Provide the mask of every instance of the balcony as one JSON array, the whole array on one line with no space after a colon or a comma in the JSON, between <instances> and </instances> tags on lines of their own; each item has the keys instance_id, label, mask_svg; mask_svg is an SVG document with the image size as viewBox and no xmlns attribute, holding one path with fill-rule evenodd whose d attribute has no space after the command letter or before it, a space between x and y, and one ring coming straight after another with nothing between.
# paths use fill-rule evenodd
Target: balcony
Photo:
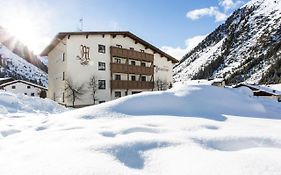
<instances>
[{"instance_id":1,"label":"balcony","mask_svg":"<svg viewBox=\"0 0 281 175\"><path fill-rule=\"evenodd\" d=\"M145 52L140 52L133 50L125 49L112 46L110 47L111 55L112 56L124 58L126 58L142 61L153 62L154 58L154 56L153 54L143 53Z\"/></svg>"},{"instance_id":2,"label":"balcony","mask_svg":"<svg viewBox=\"0 0 281 175\"><path fill-rule=\"evenodd\" d=\"M154 82L135 81L119 80L111 80L111 89L153 89L154 87Z\"/></svg>"},{"instance_id":3,"label":"balcony","mask_svg":"<svg viewBox=\"0 0 281 175\"><path fill-rule=\"evenodd\" d=\"M154 68L152 67L137 66L125 64L115 63L111 63L111 72L114 73L121 73L132 74L149 75L153 75L154 73Z\"/></svg>"}]
</instances>

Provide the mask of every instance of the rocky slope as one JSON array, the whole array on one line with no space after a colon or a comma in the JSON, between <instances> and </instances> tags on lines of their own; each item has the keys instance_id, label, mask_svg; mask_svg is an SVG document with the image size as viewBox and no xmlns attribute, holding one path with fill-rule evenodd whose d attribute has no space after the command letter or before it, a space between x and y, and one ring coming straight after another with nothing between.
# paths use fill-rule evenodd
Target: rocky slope
<instances>
[{"instance_id":1,"label":"rocky slope","mask_svg":"<svg viewBox=\"0 0 281 175\"><path fill-rule=\"evenodd\" d=\"M48 82L47 67L44 62L30 51L28 49L24 44L18 41L4 29L0 26L0 77L12 77L16 79L26 80L40 85L47 86Z\"/></svg>"},{"instance_id":2,"label":"rocky slope","mask_svg":"<svg viewBox=\"0 0 281 175\"><path fill-rule=\"evenodd\" d=\"M281 83L281 69L280 71L281 59L281 1L275 0L253 0L248 3L236 11L221 25L213 32L209 35L196 47L190 52L185 55L178 65L174 66L174 81L184 81L190 79L197 79L221 77L225 78L228 84L233 84L241 82L258 83Z\"/></svg>"}]
</instances>

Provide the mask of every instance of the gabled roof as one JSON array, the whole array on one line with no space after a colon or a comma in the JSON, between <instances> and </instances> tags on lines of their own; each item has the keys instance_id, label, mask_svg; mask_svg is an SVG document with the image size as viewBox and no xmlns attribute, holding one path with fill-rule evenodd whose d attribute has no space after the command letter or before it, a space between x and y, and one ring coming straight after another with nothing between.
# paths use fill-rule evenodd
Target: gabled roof
<instances>
[{"instance_id":1,"label":"gabled roof","mask_svg":"<svg viewBox=\"0 0 281 175\"><path fill-rule=\"evenodd\" d=\"M269 87L263 85L259 85L247 84L241 83L233 87L236 88L243 86L250 88L251 90L255 92L255 94L262 94L266 96L271 96L269 95L275 96L279 96L281 95L281 91L275 90Z\"/></svg>"},{"instance_id":2,"label":"gabled roof","mask_svg":"<svg viewBox=\"0 0 281 175\"><path fill-rule=\"evenodd\" d=\"M44 49L40 55L43 56L47 56L50 51L64 38L69 35L108 35L106 34L113 35L121 35L129 37L133 39L137 42L143 45L157 53L165 57L173 63L177 63L178 61L178 60L149 43L138 37L132 33L127 31L113 31L115 32L109 31L105 31L107 32L64 32L58 33L48 46Z\"/></svg>"},{"instance_id":3,"label":"gabled roof","mask_svg":"<svg viewBox=\"0 0 281 175\"><path fill-rule=\"evenodd\" d=\"M10 77L6 77L4 78L0 78L0 85L1 85L8 82L14 81L14 79Z\"/></svg>"},{"instance_id":4,"label":"gabled roof","mask_svg":"<svg viewBox=\"0 0 281 175\"><path fill-rule=\"evenodd\" d=\"M47 90L47 88L33 83L27 81L21 80L15 80L5 83L1 84L0 87L1 88L2 88L9 85L17 83L23 83L27 85L33 86L41 89Z\"/></svg>"}]
</instances>

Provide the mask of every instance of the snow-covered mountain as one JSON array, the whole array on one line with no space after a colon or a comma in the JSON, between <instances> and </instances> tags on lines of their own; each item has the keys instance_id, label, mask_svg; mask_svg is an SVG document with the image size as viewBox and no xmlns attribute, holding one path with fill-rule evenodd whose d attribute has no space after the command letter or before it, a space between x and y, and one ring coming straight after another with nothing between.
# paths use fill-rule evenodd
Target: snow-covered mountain
<instances>
[{"instance_id":1,"label":"snow-covered mountain","mask_svg":"<svg viewBox=\"0 0 281 175\"><path fill-rule=\"evenodd\" d=\"M227 19L225 23L221 25L213 32L209 35L196 47L190 52L185 55L178 65L174 66L174 81L184 81L190 79L196 79L222 77L226 79L229 84L232 84L241 82L258 83L281 83L281 60L281 0L253 0L248 3L237 10Z\"/></svg>"},{"instance_id":2,"label":"snow-covered mountain","mask_svg":"<svg viewBox=\"0 0 281 175\"><path fill-rule=\"evenodd\" d=\"M48 82L47 67L47 63L45 58L39 58L27 49L28 48L18 41L13 37L4 29L0 27L0 77L12 77L16 79L20 79L29 81L40 85L47 86Z\"/></svg>"}]
</instances>

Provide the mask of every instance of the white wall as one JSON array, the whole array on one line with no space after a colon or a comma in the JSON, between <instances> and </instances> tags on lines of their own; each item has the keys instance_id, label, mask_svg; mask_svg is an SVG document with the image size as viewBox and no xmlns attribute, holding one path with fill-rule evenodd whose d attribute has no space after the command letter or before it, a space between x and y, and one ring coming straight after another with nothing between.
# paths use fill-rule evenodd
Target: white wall
<instances>
[{"instance_id":1,"label":"white wall","mask_svg":"<svg viewBox=\"0 0 281 175\"><path fill-rule=\"evenodd\" d=\"M63 95L62 93L65 88L65 86L62 75L66 70L66 62L67 60L65 59L65 61L62 60L62 54L65 53L65 57L66 59L67 57L66 47L67 41L65 37L48 55L48 98L55 100L58 102L62 103L63 98L62 100Z\"/></svg>"},{"instance_id":2,"label":"white wall","mask_svg":"<svg viewBox=\"0 0 281 175\"><path fill-rule=\"evenodd\" d=\"M122 48L128 49L132 48L136 51L144 50L147 53L154 54L154 65L156 66L155 71L154 80L160 79L169 83L172 82L172 70L173 64L164 57L160 57L160 55L156 53L156 54L150 49L145 49L145 47L139 43L135 43L134 39L121 35L117 35L114 37L108 34L106 35L89 35L88 38L84 35L71 35L70 38L66 36L61 43L58 44L49 54L49 92L48 97L52 99L55 93L57 97L56 100L62 103L62 93L65 88L65 83L60 75L65 71L65 79L71 78L74 84L77 85L85 84L85 90L88 90L88 83L92 75L95 75L97 80L106 80L106 90L97 90L96 95L98 101L108 101L115 98L114 96L114 92L111 92L110 83L111 78L110 65L111 60L110 55L110 46L122 45ZM84 45L90 48L90 61L88 65L81 65L77 56L81 56L80 45ZM85 105L94 104L90 94L89 90L82 98L83 100L76 101L76 105ZM104 71L98 70L98 62L105 62L106 66L106 70ZM106 46L106 53L98 53L98 45L100 44ZM127 75L121 74L121 80L127 80ZM65 53L65 62L60 62L63 53ZM71 102L65 98L66 105L71 105ZM122 90L122 96L125 96L125 90ZM147 82L152 78L147 75ZM136 61L136 65L140 65L140 61ZM126 59L122 59L123 63L125 63ZM136 75L137 81L140 75ZM145 91L143 90L132 90L135 91ZM150 66L148 62L146 66ZM147 90L151 92L151 89Z\"/></svg>"},{"instance_id":3,"label":"white wall","mask_svg":"<svg viewBox=\"0 0 281 175\"><path fill-rule=\"evenodd\" d=\"M10 92L18 94L24 94L30 96L31 96L32 93L34 93L34 97L35 96L39 97L40 96L39 94L41 91L41 89L31 85L27 85L27 84L20 82L15 83L10 85L5 86L3 89ZM14 86L15 86L15 89L11 88ZM30 88L27 87L29 86Z\"/></svg>"},{"instance_id":4,"label":"white wall","mask_svg":"<svg viewBox=\"0 0 281 175\"><path fill-rule=\"evenodd\" d=\"M89 35L87 39L86 36L78 35L72 35L68 40L67 51L68 55L67 56L67 66L66 77L71 77L74 83L78 85L85 84L85 89L89 89L87 83L89 83L91 76L94 75L96 76L97 80L106 80L106 89L97 91L96 94L98 101L107 101L111 100L110 79L111 76L110 71L110 35L105 35L105 38L101 35ZM90 61L88 65L81 65L80 62L77 58L77 56L81 56L80 51L80 45L84 45L90 48ZM77 101L77 104L86 105L93 104L93 101L90 95L90 91L83 96L83 101ZM104 71L98 70L98 62L105 62L106 66L106 70ZM98 45L100 44L106 46L106 53L98 53Z\"/></svg>"}]
</instances>

